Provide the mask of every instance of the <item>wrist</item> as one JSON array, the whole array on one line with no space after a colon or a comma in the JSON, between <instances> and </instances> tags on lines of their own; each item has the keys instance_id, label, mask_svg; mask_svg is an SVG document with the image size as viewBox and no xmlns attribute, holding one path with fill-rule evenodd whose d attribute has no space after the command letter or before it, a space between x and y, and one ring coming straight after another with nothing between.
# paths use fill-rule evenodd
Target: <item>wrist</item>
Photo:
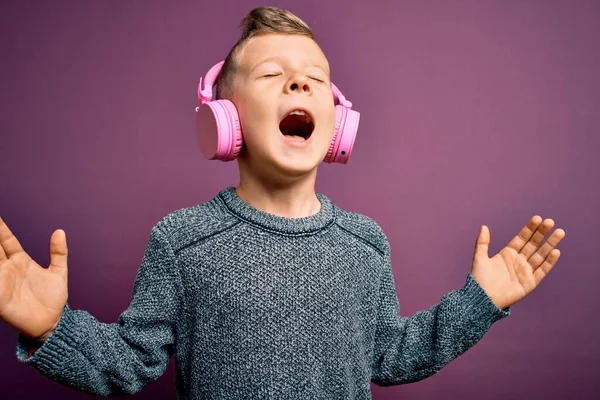
<instances>
[{"instance_id":1,"label":"wrist","mask_svg":"<svg viewBox=\"0 0 600 400\"><path fill-rule=\"evenodd\" d=\"M28 347L37 348L41 347L56 329L60 320L60 318L58 321L54 323L52 327L42 334L42 335L34 337L25 337L25 341Z\"/></svg>"}]
</instances>

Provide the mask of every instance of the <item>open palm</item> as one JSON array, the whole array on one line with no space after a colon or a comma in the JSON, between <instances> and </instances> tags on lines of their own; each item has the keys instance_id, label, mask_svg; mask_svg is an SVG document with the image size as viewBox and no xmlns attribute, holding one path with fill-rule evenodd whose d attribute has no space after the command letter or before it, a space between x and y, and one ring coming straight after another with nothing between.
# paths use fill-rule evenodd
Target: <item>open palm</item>
<instances>
[{"instance_id":1,"label":"open palm","mask_svg":"<svg viewBox=\"0 0 600 400\"><path fill-rule=\"evenodd\" d=\"M44 340L56 327L68 298L67 283L67 250L65 233L61 230L57 230L52 234L50 247L51 259L49 268L43 268L37 263L25 252L16 238L5 223L0 218L0 318L26 337Z\"/></svg>"},{"instance_id":2,"label":"open palm","mask_svg":"<svg viewBox=\"0 0 600 400\"><path fill-rule=\"evenodd\" d=\"M474 278L499 308L509 307L522 299L534 290L553 268L560 256L560 251L556 248L560 242L566 235L565 231L557 228L542 246L542 242L554 225L553 219L546 219L542 221L542 217L535 215L527 224L500 252L491 258L487 257L490 240L490 233L486 225L482 226L476 243L471 273Z\"/></svg>"}]
</instances>

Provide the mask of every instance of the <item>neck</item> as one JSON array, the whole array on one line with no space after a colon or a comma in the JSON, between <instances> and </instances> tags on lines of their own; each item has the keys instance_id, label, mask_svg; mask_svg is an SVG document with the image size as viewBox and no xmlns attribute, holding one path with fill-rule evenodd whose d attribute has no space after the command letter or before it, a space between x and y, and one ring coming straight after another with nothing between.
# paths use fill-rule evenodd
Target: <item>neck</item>
<instances>
[{"instance_id":1,"label":"neck","mask_svg":"<svg viewBox=\"0 0 600 400\"><path fill-rule=\"evenodd\" d=\"M321 204L316 195L315 189L316 169L305 176L282 180L266 179L262 179L251 172L251 168L244 168L240 163L240 182L236 189L237 195L245 202L257 209L280 217L293 218L301 218L311 216L319 212L321 207Z\"/></svg>"}]
</instances>

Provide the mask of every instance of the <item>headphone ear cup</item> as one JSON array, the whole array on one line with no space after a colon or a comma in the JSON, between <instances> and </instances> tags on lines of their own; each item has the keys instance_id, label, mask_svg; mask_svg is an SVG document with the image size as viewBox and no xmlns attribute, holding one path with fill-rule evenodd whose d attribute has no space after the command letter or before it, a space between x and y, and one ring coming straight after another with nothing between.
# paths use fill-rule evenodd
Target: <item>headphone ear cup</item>
<instances>
[{"instance_id":1,"label":"headphone ear cup","mask_svg":"<svg viewBox=\"0 0 600 400\"><path fill-rule=\"evenodd\" d=\"M323 162L329 163L333 163L333 156L337 150L338 144L338 139L340 130L340 126L345 112L342 106L336 104L335 111L336 119L334 129L334 133L331 141L326 155Z\"/></svg>"},{"instance_id":2,"label":"headphone ear cup","mask_svg":"<svg viewBox=\"0 0 600 400\"><path fill-rule=\"evenodd\" d=\"M324 161L328 163L337 163L346 164L350 157L356 136L357 131L360 118L360 113L350 109L341 105L336 105L336 120L334 134Z\"/></svg>"},{"instance_id":3,"label":"headphone ear cup","mask_svg":"<svg viewBox=\"0 0 600 400\"><path fill-rule=\"evenodd\" d=\"M243 144L243 136L241 131L241 127L237 110L232 102L228 100L216 100L203 103L198 107L196 118L196 133L198 142L201 152L205 158L212 160L231 161L238 157Z\"/></svg>"},{"instance_id":4,"label":"headphone ear cup","mask_svg":"<svg viewBox=\"0 0 600 400\"><path fill-rule=\"evenodd\" d=\"M231 101L227 100L221 100L225 106L227 110L227 115L230 122L231 130L231 143L230 152L226 161L231 161L237 158L241 151L243 144L243 137L239 115L239 114L235 106Z\"/></svg>"}]
</instances>

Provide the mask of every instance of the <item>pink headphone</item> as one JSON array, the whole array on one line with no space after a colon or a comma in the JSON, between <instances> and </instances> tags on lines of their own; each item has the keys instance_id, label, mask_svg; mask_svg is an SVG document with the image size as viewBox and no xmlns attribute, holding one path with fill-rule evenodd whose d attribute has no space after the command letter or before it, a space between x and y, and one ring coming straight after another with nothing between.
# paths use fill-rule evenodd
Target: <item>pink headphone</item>
<instances>
[{"instance_id":1,"label":"pink headphone","mask_svg":"<svg viewBox=\"0 0 600 400\"><path fill-rule=\"evenodd\" d=\"M196 133L201 152L208 160L232 161L239 155L243 142L243 137L237 109L231 101L223 99L213 101L213 86L225 61L221 61L210 69L207 73L204 82L204 89L202 89L202 77L198 86L198 97L200 104L196 109ZM359 112L352 110L352 103L348 101L332 82L331 87L336 102L336 122L333 138L324 161L328 163L347 163L351 153L355 139L360 117Z\"/></svg>"}]
</instances>

